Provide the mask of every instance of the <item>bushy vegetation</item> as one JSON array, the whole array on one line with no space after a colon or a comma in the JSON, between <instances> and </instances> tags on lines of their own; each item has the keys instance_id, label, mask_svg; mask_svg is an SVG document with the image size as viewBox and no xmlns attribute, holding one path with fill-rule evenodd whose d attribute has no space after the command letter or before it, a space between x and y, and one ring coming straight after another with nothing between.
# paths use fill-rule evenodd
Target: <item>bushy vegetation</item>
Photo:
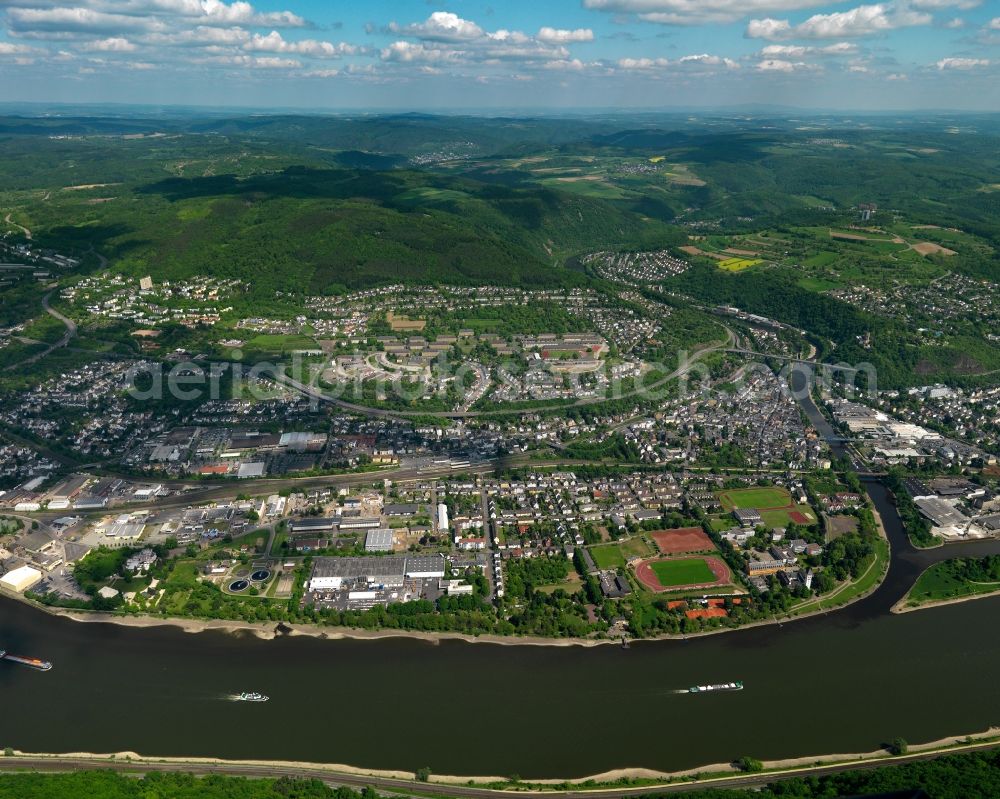
<instances>
[{"instance_id":1,"label":"bushy vegetation","mask_svg":"<svg viewBox=\"0 0 1000 799\"><path fill-rule=\"evenodd\" d=\"M934 564L922 573L907 596L909 605L918 605L923 603L953 599L980 594L989 593L1000 590L1000 556L994 555L980 558L958 558Z\"/></svg>"},{"instance_id":2,"label":"bushy vegetation","mask_svg":"<svg viewBox=\"0 0 1000 799\"><path fill-rule=\"evenodd\" d=\"M819 776L795 777L774 782L760 788L745 789L702 788L668 794L686 799L823 799L827 797L873 795L920 795L935 799L963 799L1000 795L1000 750L947 755L928 760L847 771ZM59 799L85 796L91 799L144 799L155 796L159 799L227 799L238 796L242 799L377 799L380 794L369 788L358 791L345 787L333 788L319 780L284 777L277 779L250 779L217 775L202 777L181 773L150 773L140 778L102 770L60 774L20 773L0 774L0 799ZM739 765L747 772L759 771L760 760L748 756L740 759ZM420 769L416 778L423 782L431 776L429 769ZM895 750L902 738L887 745ZM661 795L652 790L647 796L651 799Z\"/></svg>"},{"instance_id":3,"label":"bushy vegetation","mask_svg":"<svg viewBox=\"0 0 1000 799\"><path fill-rule=\"evenodd\" d=\"M69 797L86 797L94 799L231 799L238 796L242 799L377 799L378 794L369 788L359 792L345 787L331 788L320 780L283 777L278 779L252 779L214 775L203 777L182 773L150 773L140 778L118 774L108 769L60 774L44 774L34 773L0 774L0 799L65 799Z\"/></svg>"}]
</instances>

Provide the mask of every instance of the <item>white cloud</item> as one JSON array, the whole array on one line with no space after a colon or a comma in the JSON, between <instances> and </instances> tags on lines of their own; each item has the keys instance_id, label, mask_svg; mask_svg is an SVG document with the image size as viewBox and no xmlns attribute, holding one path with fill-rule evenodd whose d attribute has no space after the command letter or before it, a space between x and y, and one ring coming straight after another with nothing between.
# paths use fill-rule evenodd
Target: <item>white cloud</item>
<instances>
[{"instance_id":1,"label":"white cloud","mask_svg":"<svg viewBox=\"0 0 1000 799\"><path fill-rule=\"evenodd\" d=\"M10 29L13 33L22 35L67 33L72 34L113 34L123 31L152 30L163 27L156 19L105 12L83 7L28 8L14 7L7 10L7 18Z\"/></svg>"},{"instance_id":2,"label":"white cloud","mask_svg":"<svg viewBox=\"0 0 1000 799\"><path fill-rule=\"evenodd\" d=\"M981 0L909 0L909 6L915 9L925 11L935 11L953 8L964 10L969 10L977 7L981 4Z\"/></svg>"},{"instance_id":3,"label":"white cloud","mask_svg":"<svg viewBox=\"0 0 1000 799\"><path fill-rule=\"evenodd\" d=\"M253 64L256 68L275 69L288 69L301 67L301 62L294 59L275 57L259 57L254 59Z\"/></svg>"},{"instance_id":4,"label":"white cloud","mask_svg":"<svg viewBox=\"0 0 1000 799\"><path fill-rule=\"evenodd\" d=\"M799 45L769 45L762 48L761 55L765 57L801 57L813 51L815 48Z\"/></svg>"},{"instance_id":5,"label":"white cloud","mask_svg":"<svg viewBox=\"0 0 1000 799\"><path fill-rule=\"evenodd\" d=\"M111 37L105 39L97 40L86 43L82 48L89 51L108 52L131 52L136 50L137 46L124 37Z\"/></svg>"},{"instance_id":6,"label":"white cloud","mask_svg":"<svg viewBox=\"0 0 1000 799\"><path fill-rule=\"evenodd\" d=\"M791 38L792 34L792 28L791 23L787 20L779 20L768 18L763 19L754 19L749 22L746 32L748 38L771 40L775 40L785 38Z\"/></svg>"},{"instance_id":7,"label":"white cloud","mask_svg":"<svg viewBox=\"0 0 1000 799\"><path fill-rule=\"evenodd\" d=\"M679 64L700 64L708 66L724 66L728 69L738 69L740 64L729 58L703 53L701 54L688 55L681 57L678 61Z\"/></svg>"},{"instance_id":8,"label":"white cloud","mask_svg":"<svg viewBox=\"0 0 1000 799\"><path fill-rule=\"evenodd\" d=\"M817 48L815 52L825 55L843 55L856 53L858 49L858 45L848 42L839 42L837 43Z\"/></svg>"},{"instance_id":9,"label":"white cloud","mask_svg":"<svg viewBox=\"0 0 1000 799\"><path fill-rule=\"evenodd\" d=\"M1000 30L1000 17L991 19L987 26L990 30Z\"/></svg>"},{"instance_id":10,"label":"white cloud","mask_svg":"<svg viewBox=\"0 0 1000 799\"><path fill-rule=\"evenodd\" d=\"M687 55L673 61L663 57L655 58L622 58L617 63L617 67L622 70L635 71L661 70L667 68L681 68L693 66L724 67L728 69L740 69L739 65L735 60L725 57L703 53Z\"/></svg>"},{"instance_id":11,"label":"white cloud","mask_svg":"<svg viewBox=\"0 0 1000 799\"><path fill-rule=\"evenodd\" d=\"M286 41L278 31L272 31L266 35L254 34L252 38L243 45L244 49L252 51L279 53L289 53L303 55L316 58L337 58L346 55L354 55L361 51L359 47L343 42L336 44L326 41L320 41L309 39L297 41Z\"/></svg>"},{"instance_id":12,"label":"white cloud","mask_svg":"<svg viewBox=\"0 0 1000 799\"><path fill-rule=\"evenodd\" d=\"M303 65L299 60L276 57L259 57L242 54L218 54L192 59L192 63L201 64L249 68L253 69L282 70L299 68Z\"/></svg>"},{"instance_id":13,"label":"white cloud","mask_svg":"<svg viewBox=\"0 0 1000 799\"><path fill-rule=\"evenodd\" d=\"M390 61L407 63L420 62L433 62L459 61L465 55L464 51L435 47L429 47L421 43L414 43L400 40L381 50L381 57L383 61Z\"/></svg>"},{"instance_id":14,"label":"white cloud","mask_svg":"<svg viewBox=\"0 0 1000 799\"><path fill-rule=\"evenodd\" d=\"M464 19L451 12L438 11L431 14L425 22L401 26L394 22L389 24L388 28L390 32L428 41L441 42L460 42L478 39L484 35L483 29L475 23Z\"/></svg>"},{"instance_id":15,"label":"white cloud","mask_svg":"<svg viewBox=\"0 0 1000 799\"><path fill-rule=\"evenodd\" d=\"M622 58L617 63L618 67L625 70L647 70L669 66L669 60L665 58Z\"/></svg>"},{"instance_id":16,"label":"white cloud","mask_svg":"<svg viewBox=\"0 0 1000 799\"><path fill-rule=\"evenodd\" d=\"M42 52L35 48L25 45L4 41L0 41L0 56L21 55L28 55Z\"/></svg>"},{"instance_id":17,"label":"white cloud","mask_svg":"<svg viewBox=\"0 0 1000 799\"><path fill-rule=\"evenodd\" d=\"M222 26L240 25L255 27L301 27L307 24L303 18L289 11L259 12L249 3L238 0L229 4L216 0L93 0L78 0L74 6L60 6L40 0L18 0L19 4L7 10L7 19L11 30L20 35L32 35L40 39L46 34L73 34L102 33L113 35L123 32L140 30L165 32L189 25Z\"/></svg>"},{"instance_id":18,"label":"white cloud","mask_svg":"<svg viewBox=\"0 0 1000 799\"><path fill-rule=\"evenodd\" d=\"M801 45L787 45L773 44L763 47L760 53L762 57L769 58L773 57L782 58L801 58L808 55L833 56L852 55L858 52L857 45L847 42L841 42L821 47Z\"/></svg>"},{"instance_id":19,"label":"white cloud","mask_svg":"<svg viewBox=\"0 0 1000 799\"><path fill-rule=\"evenodd\" d=\"M105 5L124 13L161 15L189 19L201 24L214 24L229 25L238 24L254 26L302 27L307 24L303 18L290 11L259 12L248 2L237 0L228 4L219 0L90 0L90 5Z\"/></svg>"},{"instance_id":20,"label":"white cloud","mask_svg":"<svg viewBox=\"0 0 1000 799\"><path fill-rule=\"evenodd\" d=\"M591 29L582 28L574 30L561 29L557 29L550 27L542 27L537 34L537 39L542 42L549 44L563 44L581 42L588 42L594 40L594 35Z\"/></svg>"},{"instance_id":21,"label":"white cloud","mask_svg":"<svg viewBox=\"0 0 1000 799\"><path fill-rule=\"evenodd\" d=\"M940 71L949 70L969 70L989 66L991 62L987 59L952 57L947 57L936 62L936 66Z\"/></svg>"},{"instance_id":22,"label":"white cloud","mask_svg":"<svg viewBox=\"0 0 1000 799\"><path fill-rule=\"evenodd\" d=\"M798 25L792 26L788 20L764 19L751 20L746 31L747 37L774 40L798 38L823 39L862 37L881 33L898 28L930 24L934 20L930 14L914 11L904 4L879 3L871 5L864 5L842 12L814 15Z\"/></svg>"},{"instance_id":23,"label":"white cloud","mask_svg":"<svg viewBox=\"0 0 1000 799\"><path fill-rule=\"evenodd\" d=\"M561 59L545 62L542 66L546 69L560 71L581 71L585 68L585 64L579 59Z\"/></svg>"},{"instance_id":24,"label":"white cloud","mask_svg":"<svg viewBox=\"0 0 1000 799\"><path fill-rule=\"evenodd\" d=\"M803 62L793 62L782 59L767 59L760 62L755 66L758 71L789 73L811 69L810 65Z\"/></svg>"},{"instance_id":25,"label":"white cloud","mask_svg":"<svg viewBox=\"0 0 1000 799\"><path fill-rule=\"evenodd\" d=\"M637 14L641 20L668 25L687 25L714 22L724 23L738 20L750 14L799 10L823 5L826 0L582 0L585 8L621 14Z\"/></svg>"},{"instance_id":26,"label":"white cloud","mask_svg":"<svg viewBox=\"0 0 1000 799\"><path fill-rule=\"evenodd\" d=\"M381 50L381 56L383 61L412 62L461 61L488 64L508 61L543 62L568 60L571 56L564 44L591 40L594 34L588 29L566 30L543 27L536 38L517 30L500 29L490 32L475 23L450 12L434 12L425 22L408 25L390 24L386 30L406 37ZM407 43L406 38L418 40Z\"/></svg>"},{"instance_id":27,"label":"white cloud","mask_svg":"<svg viewBox=\"0 0 1000 799\"><path fill-rule=\"evenodd\" d=\"M316 78L330 78L338 76L340 74L340 70L336 69L320 69L316 70L309 70L301 73L303 77Z\"/></svg>"}]
</instances>

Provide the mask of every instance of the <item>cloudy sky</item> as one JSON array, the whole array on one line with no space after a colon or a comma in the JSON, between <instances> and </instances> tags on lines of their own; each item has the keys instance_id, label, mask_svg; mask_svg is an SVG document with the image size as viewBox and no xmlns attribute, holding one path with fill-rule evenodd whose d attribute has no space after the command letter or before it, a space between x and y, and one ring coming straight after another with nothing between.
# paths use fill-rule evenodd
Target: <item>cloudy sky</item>
<instances>
[{"instance_id":1,"label":"cloudy sky","mask_svg":"<svg viewBox=\"0 0 1000 799\"><path fill-rule=\"evenodd\" d=\"M809 0L281 0L0 0L0 101L99 102L313 108L484 109L662 108L760 103L820 108L1000 110L1000 0L889 0L869 4Z\"/></svg>"}]
</instances>

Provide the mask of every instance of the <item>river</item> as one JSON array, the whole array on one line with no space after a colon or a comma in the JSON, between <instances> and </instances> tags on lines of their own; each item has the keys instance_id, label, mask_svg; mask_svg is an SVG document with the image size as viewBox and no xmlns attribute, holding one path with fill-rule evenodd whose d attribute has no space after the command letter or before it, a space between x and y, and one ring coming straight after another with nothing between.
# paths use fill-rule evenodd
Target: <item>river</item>
<instances>
[{"instance_id":1,"label":"river","mask_svg":"<svg viewBox=\"0 0 1000 799\"><path fill-rule=\"evenodd\" d=\"M141 629L73 622L8 599L0 599L0 647L54 661L55 669L43 674L0 661L0 745L41 752L130 750L149 755L317 761L383 769L428 767L441 774L576 778L626 766L675 770L750 756L769 759L871 750L899 735L914 743L978 731L1000 723L1000 697L994 677L1000 670L1000 638L991 634L1000 608L1000 597L895 616L888 612L926 565L949 556L1000 551L1000 541L920 553L909 546L885 487L871 480L865 485L883 518L894 552L888 578L872 595L844 609L798 621L691 639L634 643L630 648L526 647L394 639L360 641L289 637L272 640L213 632L190 634L168 627ZM743 692L708 695L673 694L694 683L744 680ZM268 704L235 703L226 696L247 689L271 695Z\"/></svg>"}]
</instances>

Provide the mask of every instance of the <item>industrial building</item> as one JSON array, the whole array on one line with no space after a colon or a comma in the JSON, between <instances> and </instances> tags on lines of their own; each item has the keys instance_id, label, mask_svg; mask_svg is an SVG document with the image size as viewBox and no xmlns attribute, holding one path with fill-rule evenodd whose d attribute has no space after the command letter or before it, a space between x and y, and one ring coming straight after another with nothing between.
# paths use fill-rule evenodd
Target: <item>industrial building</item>
<instances>
[{"instance_id":1,"label":"industrial building","mask_svg":"<svg viewBox=\"0 0 1000 799\"><path fill-rule=\"evenodd\" d=\"M394 545L394 537L393 530L386 528L380 528L367 531L365 542L365 550L368 552L391 552Z\"/></svg>"},{"instance_id":2,"label":"industrial building","mask_svg":"<svg viewBox=\"0 0 1000 799\"><path fill-rule=\"evenodd\" d=\"M309 591L337 591L363 581L370 587L401 587L407 579L440 579L444 577L447 566L445 558L438 556L390 556L386 557L320 557L315 559L309 585Z\"/></svg>"},{"instance_id":3,"label":"industrial building","mask_svg":"<svg viewBox=\"0 0 1000 799\"><path fill-rule=\"evenodd\" d=\"M294 519L289 522L289 528L292 533L331 531L337 527L340 518L332 517L328 518L318 517L309 517L311 518Z\"/></svg>"},{"instance_id":4,"label":"industrial building","mask_svg":"<svg viewBox=\"0 0 1000 799\"><path fill-rule=\"evenodd\" d=\"M914 501L923 515L927 517L935 526L944 528L953 527L961 528L971 521L953 505L947 501L937 498L922 498Z\"/></svg>"},{"instance_id":5,"label":"industrial building","mask_svg":"<svg viewBox=\"0 0 1000 799\"><path fill-rule=\"evenodd\" d=\"M42 572L29 566L24 565L7 573L0 578L0 587L18 593L22 593L28 590L38 583L42 578Z\"/></svg>"}]
</instances>

